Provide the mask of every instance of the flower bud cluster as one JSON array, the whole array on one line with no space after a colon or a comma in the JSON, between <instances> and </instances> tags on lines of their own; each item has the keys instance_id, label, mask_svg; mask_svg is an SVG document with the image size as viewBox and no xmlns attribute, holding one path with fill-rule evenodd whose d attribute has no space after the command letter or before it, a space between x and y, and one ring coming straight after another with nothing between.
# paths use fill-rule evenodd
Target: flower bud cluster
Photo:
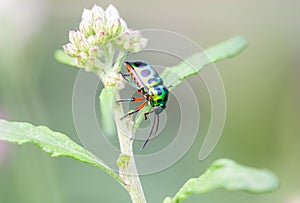
<instances>
[{"instance_id":1,"label":"flower bud cluster","mask_svg":"<svg viewBox=\"0 0 300 203\"><path fill-rule=\"evenodd\" d=\"M104 81L104 86L115 86L121 89L125 86L123 77L117 72L114 72L113 71L109 72L106 76L106 77Z\"/></svg>"},{"instance_id":2,"label":"flower bud cluster","mask_svg":"<svg viewBox=\"0 0 300 203\"><path fill-rule=\"evenodd\" d=\"M147 45L147 39L142 37L140 31L136 30L128 29L126 23L119 15L118 11L114 6L110 5L104 10L95 4L92 9L84 9L82 15L82 19L79 25L79 30L71 30L69 33L69 38L70 42L63 46L65 53L76 59L76 63L78 67L83 67L88 71L96 71L100 69L99 63L102 63L100 58L111 59L114 54L114 46L117 46L121 52L130 53L141 51ZM104 61L106 67L108 62Z\"/></svg>"},{"instance_id":3,"label":"flower bud cluster","mask_svg":"<svg viewBox=\"0 0 300 203\"><path fill-rule=\"evenodd\" d=\"M121 49L132 52L137 52L142 50L146 45L148 40L147 39L142 37L141 33L137 30L127 29L126 31L120 34L116 41L117 44L120 48Z\"/></svg>"}]
</instances>

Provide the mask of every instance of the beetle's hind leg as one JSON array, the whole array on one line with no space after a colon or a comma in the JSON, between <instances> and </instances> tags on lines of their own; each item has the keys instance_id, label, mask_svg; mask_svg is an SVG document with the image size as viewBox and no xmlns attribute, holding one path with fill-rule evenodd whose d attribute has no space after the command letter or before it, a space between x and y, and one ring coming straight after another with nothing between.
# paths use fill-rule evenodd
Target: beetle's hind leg
<instances>
[{"instance_id":1,"label":"beetle's hind leg","mask_svg":"<svg viewBox=\"0 0 300 203\"><path fill-rule=\"evenodd\" d=\"M128 116L138 112L139 111L149 102L147 101L146 101L143 103L134 110L127 113L122 117L121 116L121 120Z\"/></svg>"}]
</instances>

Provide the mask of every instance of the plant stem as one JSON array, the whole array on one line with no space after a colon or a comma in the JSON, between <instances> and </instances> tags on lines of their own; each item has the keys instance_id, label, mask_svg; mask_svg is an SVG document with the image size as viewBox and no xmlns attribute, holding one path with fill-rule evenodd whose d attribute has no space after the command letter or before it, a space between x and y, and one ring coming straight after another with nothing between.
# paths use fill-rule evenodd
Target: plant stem
<instances>
[{"instance_id":1,"label":"plant stem","mask_svg":"<svg viewBox=\"0 0 300 203\"><path fill-rule=\"evenodd\" d=\"M115 120L117 128L118 133L118 137L120 145L121 154L126 155L131 158L130 159L129 163L119 168L119 174L125 185L125 188L129 193L133 203L146 203L146 201L142 187L137 170L134 158L132 147L133 142L134 138L133 134L132 129L133 124L131 120L126 118L121 121L120 119L124 114L123 108L121 104L116 104L114 110ZM116 99L119 100L119 91L116 91Z\"/></svg>"}]
</instances>

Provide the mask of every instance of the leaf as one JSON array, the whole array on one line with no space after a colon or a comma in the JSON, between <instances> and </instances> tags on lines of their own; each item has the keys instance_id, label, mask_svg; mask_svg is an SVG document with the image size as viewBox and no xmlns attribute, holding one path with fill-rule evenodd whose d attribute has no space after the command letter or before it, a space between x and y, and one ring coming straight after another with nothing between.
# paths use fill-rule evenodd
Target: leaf
<instances>
[{"instance_id":1,"label":"leaf","mask_svg":"<svg viewBox=\"0 0 300 203\"><path fill-rule=\"evenodd\" d=\"M164 201L164 203L177 203L185 199L192 194L198 194L207 193L220 188L230 191L244 191L252 193L264 193L273 191L279 187L279 182L276 176L271 172L265 169L259 169L248 167L238 164L232 160L226 159L221 159L216 161L208 168L204 174L197 178L193 178L189 179L177 193L174 198L167 197Z\"/></svg>"},{"instance_id":2,"label":"leaf","mask_svg":"<svg viewBox=\"0 0 300 203\"><path fill-rule=\"evenodd\" d=\"M211 47L210 47L203 52L196 53L179 64L175 66L164 69L166 70L160 75L163 79L165 84L167 87L171 86L170 91L179 85L180 85L185 78L191 75L197 74L199 72L207 65L224 59L230 58L238 54L246 47L247 43L246 39L242 37L238 36Z\"/></svg>"},{"instance_id":3,"label":"leaf","mask_svg":"<svg viewBox=\"0 0 300 203\"><path fill-rule=\"evenodd\" d=\"M102 89L102 90L99 97L100 104L101 120L102 128L105 134L110 136L115 135L116 135L117 131L116 130L114 118L113 113L113 105L115 102L115 87L106 87Z\"/></svg>"},{"instance_id":4,"label":"leaf","mask_svg":"<svg viewBox=\"0 0 300 203\"><path fill-rule=\"evenodd\" d=\"M210 47L203 52L196 53L179 64L175 66L167 68L165 70L161 75L165 84L169 89L171 91L181 84L186 77L196 74L202 70L206 65L225 59L233 57L239 54L246 47L247 43L246 39L240 36L237 36L226 41L218 44L214 46ZM136 130L144 119L144 113L147 111L141 111L136 114L134 125L134 130ZM146 110L150 110L149 106Z\"/></svg>"},{"instance_id":5,"label":"leaf","mask_svg":"<svg viewBox=\"0 0 300 203\"><path fill-rule=\"evenodd\" d=\"M59 132L55 132L44 126L35 126L31 124L22 122L11 122L4 120L0 120L0 140L22 145L20 144L30 143L34 144L53 157L58 157L62 156L69 157L94 166L104 171L113 177L122 184L121 178L116 174L107 166L103 162L90 152L74 142L70 138L63 134Z\"/></svg>"},{"instance_id":6,"label":"leaf","mask_svg":"<svg viewBox=\"0 0 300 203\"><path fill-rule=\"evenodd\" d=\"M62 50L59 49L55 51L54 54L55 59L60 62L64 64L76 67L78 67L76 63L76 59L69 56Z\"/></svg>"}]
</instances>

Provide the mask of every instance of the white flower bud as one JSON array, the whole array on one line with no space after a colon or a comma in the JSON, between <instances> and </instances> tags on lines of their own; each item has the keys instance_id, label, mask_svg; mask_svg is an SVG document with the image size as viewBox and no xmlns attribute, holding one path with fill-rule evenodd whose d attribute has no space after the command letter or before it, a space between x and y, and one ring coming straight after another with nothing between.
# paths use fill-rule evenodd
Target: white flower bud
<instances>
[{"instance_id":1,"label":"white flower bud","mask_svg":"<svg viewBox=\"0 0 300 203\"><path fill-rule=\"evenodd\" d=\"M83 36L81 32L77 30L72 30L70 31L69 32L69 39L71 43L77 46L78 46L78 44L83 38Z\"/></svg>"},{"instance_id":2,"label":"white flower bud","mask_svg":"<svg viewBox=\"0 0 300 203\"><path fill-rule=\"evenodd\" d=\"M121 32L125 32L127 29L127 25L123 18L119 18L120 20L121 28Z\"/></svg>"},{"instance_id":3,"label":"white flower bud","mask_svg":"<svg viewBox=\"0 0 300 203\"><path fill-rule=\"evenodd\" d=\"M77 67L83 68L85 65L86 64L81 62L77 59L79 58L75 58L75 63Z\"/></svg>"},{"instance_id":4,"label":"white flower bud","mask_svg":"<svg viewBox=\"0 0 300 203\"><path fill-rule=\"evenodd\" d=\"M86 20L83 19L80 23L79 25L79 29L83 35L87 37L91 35L92 33L92 24Z\"/></svg>"},{"instance_id":5,"label":"white flower bud","mask_svg":"<svg viewBox=\"0 0 300 203\"><path fill-rule=\"evenodd\" d=\"M96 45L96 39L94 35L92 35L87 38L88 43L92 46Z\"/></svg>"},{"instance_id":6,"label":"white flower bud","mask_svg":"<svg viewBox=\"0 0 300 203\"><path fill-rule=\"evenodd\" d=\"M87 40L83 38L78 44L78 46L77 46L79 50L84 52L88 51L88 50L90 46L90 45Z\"/></svg>"},{"instance_id":7,"label":"white flower bud","mask_svg":"<svg viewBox=\"0 0 300 203\"><path fill-rule=\"evenodd\" d=\"M63 48L65 53L72 57L75 57L78 53L78 51L75 45L71 43L69 43L63 46Z\"/></svg>"},{"instance_id":8,"label":"white flower bud","mask_svg":"<svg viewBox=\"0 0 300 203\"><path fill-rule=\"evenodd\" d=\"M93 14L91 10L85 9L84 8L82 15L82 19L87 21L91 23L92 21L93 23Z\"/></svg>"},{"instance_id":9,"label":"white flower bud","mask_svg":"<svg viewBox=\"0 0 300 203\"><path fill-rule=\"evenodd\" d=\"M113 20L114 20L119 18L119 14L117 10L114 6L110 4L105 11L105 15L106 19Z\"/></svg>"},{"instance_id":10,"label":"white flower bud","mask_svg":"<svg viewBox=\"0 0 300 203\"><path fill-rule=\"evenodd\" d=\"M111 38L113 38L119 35L122 29L121 22L120 24L120 19L117 19L113 21L109 21L107 24L107 25L106 29L109 34Z\"/></svg>"},{"instance_id":11,"label":"white flower bud","mask_svg":"<svg viewBox=\"0 0 300 203\"><path fill-rule=\"evenodd\" d=\"M141 36L141 35L140 31L136 30L134 30L129 33L130 38L132 41L136 41L140 40Z\"/></svg>"},{"instance_id":12,"label":"white flower bud","mask_svg":"<svg viewBox=\"0 0 300 203\"><path fill-rule=\"evenodd\" d=\"M142 47L140 43L134 43L131 48L132 52L138 52L142 50Z\"/></svg>"},{"instance_id":13,"label":"white flower bud","mask_svg":"<svg viewBox=\"0 0 300 203\"><path fill-rule=\"evenodd\" d=\"M124 80L120 74L116 72L109 72L106 77L105 80L105 86L116 86L121 89L124 88L125 84L124 85Z\"/></svg>"},{"instance_id":14,"label":"white flower bud","mask_svg":"<svg viewBox=\"0 0 300 203\"><path fill-rule=\"evenodd\" d=\"M95 19L93 26L93 29L95 33L99 32L100 31L104 31L104 28L105 26L103 18L102 18L98 17L100 18Z\"/></svg>"},{"instance_id":15,"label":"white flower bud","mask_svg":"<svg viewBox=\"0 0 300 203\"><path fill-rule=\"evenodd\" d=\"M128 29L126 23L119 15L117 9L110 4L105 11L101 7L94 5L91 10L84 9L82 15L82 19L79 25L79 30L73 30L69 32L69 37L70 43L63 46L65 53L74 58L78 67L84 67L88 71L97 71L111 67L111 59L117 47L120 52L137 52L142 50L147 45L147 39L143 38L140 31L136 30ZM121 87L123 83L122 78L118 79L121 75L115 75L109 76L108 83Z\"/></svg>"},{"instance_id":16,"label":"white flower bud","mask_svg":"<svg viewBox=\"0 0 300 203\"><path fill-rule=\"evenodd\" d=\"M127 31L122 33L117 39L116 42L119 46L123 46L124 42L126 44L130 44L129 32L130 32L128 29Z\"/></svg>"},{"instance_id":17,"label":"white flower bud","mask_svg":"<svg viewBox=\"0 0 300 203\"><path fill-rule=\"evenodd\" d=\"M114 42L114 44L120 47L124 46L123 45L123 40L124 42L123 35L118 36L117 38L115 38L113 42Z\"/></svg>"},{"instance_id":18,"label":"white flower bud","mask_svg":"<svg viewBox=\"0 0 300 203\"><path fill-rule=\"evenodd\" d=\"M93 15L93 19L95 20L99 18L104 18L104 10L100 7L96 5L95 4L91 10Z\"/></svg>"},{"instance_id":19,"label":"white flower bud","mask_svg":"<svg viewBox=\"0 0 300 203\"><path fill-rule=\"evenodd\" d=\"M127 31L121 34L121 35L116 41L117 44L127 51L136 52L138 52L142 50L146 45L148 40L146 38L142 38L140 31L128 29Z\"/></svg>"},{"instance_id":20,"label":"white flower bud","mask_svg":"<svg viewBox=\"0 0 300 203\"><path fill-rule=\"evenodd\" d=\"M129 49L130 49L130 51L134 52L138 52L142 50L146 46L148 39L144 38L141 38L139 41L131 42L132 45L131 46Z\"/></svg>"},{"instance_id":21,"label":"white flower bud","mask_svg":"<svg viewBox=\"0 0 300 203\"><path fill-rule=\"evenodd\" d=\"M126 40L124 40L123 44L123 48L126 50L130 50L130 49L132 45L132 44L129 38Z\"/></svg>"},{"instance_id":22,"label":"white flower bud","mask_svg":"<svg viewBox=\"0 0 300 203\"><path fill-rule=\"evenodd\" d=\"M92 46L88 51L88 53L90 57L99 58L103 55L103 53L100 49L100 48L96 46Z\"/></svg>"},{"instance_id":23,"label":"white flower bud","mask_svg":"<svg viewBox=\"0 0 300 203\"><path fill-rule=\"evenodd\" d=\"M77 59L79 63L84 65L86 62L88 58L88 55L86 53L82 52L81 51L78 55L77 53Z\"/></svg>"},{"instance_id":24,"label":"white flower bud","mask_svg":"<svg viewBox=\"0 0 300 203\"><path fill-rule=\"evenodd\" d=\"M98 31L100 32L97 32L95 36L96 42L100 44L101 45L105 44L108 40L108 36L106 32L102 31Z\"/></svg>"},{"instance_id":25,"label":"white flower bud","mask_svg":"<svg viewBox=\"0 0 300 203\"><path fill-rule=\"evenodd\" d=\"M148 42L148 39L146 38L141 38L140 42L142 49L145 48Z\"/></svg>"}]
</instances>

